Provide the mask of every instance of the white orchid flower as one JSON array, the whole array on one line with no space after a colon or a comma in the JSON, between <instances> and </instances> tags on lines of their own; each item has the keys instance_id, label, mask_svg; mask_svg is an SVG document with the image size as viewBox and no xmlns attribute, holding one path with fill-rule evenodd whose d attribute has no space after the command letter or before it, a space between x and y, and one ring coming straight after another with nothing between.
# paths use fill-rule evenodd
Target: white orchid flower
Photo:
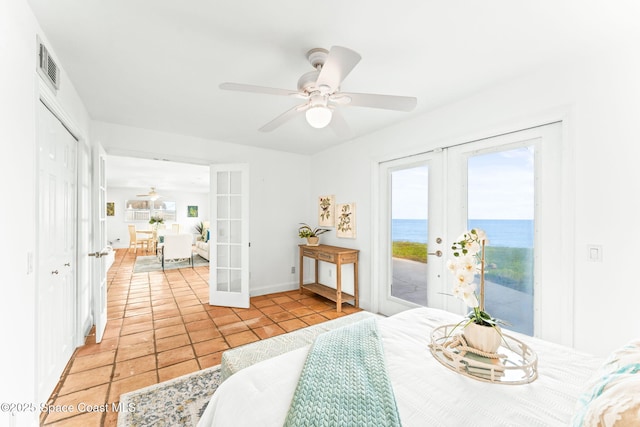
<instances>
[{"instance_id":1,"label":"white orchid flower","mask_svg":"<svg viewBox=\"0 0 640 427\"><path fill-rule=\"evenodd\" d=\"M458 258L457 263L457 269L461 269L468 272L476 274L480 270L479 266L475 257L471 255L467 255L462 257Z\"/></svg>"},{"instance_id":2,"label":"white orchid flower","mask_svg":"<svg viewBox=\"0 0 640 427\"><path fill-rule=\"evenodd\" d=\"M467 255L475 255L479 252L481 248L480 244L476 241L469 241L465 246L466 251L467 249Z\"/></svg>"},{"instance_id":3,"label":"white orchid flower","mask_svg":"<svg viewBox=\"0 0 640 427\"><path fill-rule=\"evenodd\" d=\"M488 241L486 233L483 230L479 229L474 229L475 231L475 235L477 236L477 240L480 242L484 241L486 246L487 243L488 245Z\"/></svg>"},{"instance_id":4,"label":"white orchid flower","mask_svg":"<svg viewBox=\"0 0 640 427\"><path fill-rule=\"evenodd\" d=\"M475 272L470 272L463 269L457 269L454 274L456 285L457 286L465 284L469 284L473 281L475 276Z\"/></svg>"},{"instance_id":5,"label":"white orchid flower","mask_svg":"<svg viewBox=\"0 0 640 427\"><path fill-rule=\"evenodd\" d=\"M456 270L457 270L459 269L458 264L458 260L457 258L455 259L451 259L447 260L446 266L449 271L454 274L455 274Z\"/></svg>"},{"instance_id":6,"label":"white orchid flower","mask_svg":"<svg viewBox=\"0 0 640 427\"><path fill-rule=\"evenodd\" d=\"M453 295L463 300L467 306L472 307L477 307L479 304L477 298L475 294L476 284L474 283L464 283L466 284L461 284L455 287L453 291Z\"/></svg>"}]
</instances>

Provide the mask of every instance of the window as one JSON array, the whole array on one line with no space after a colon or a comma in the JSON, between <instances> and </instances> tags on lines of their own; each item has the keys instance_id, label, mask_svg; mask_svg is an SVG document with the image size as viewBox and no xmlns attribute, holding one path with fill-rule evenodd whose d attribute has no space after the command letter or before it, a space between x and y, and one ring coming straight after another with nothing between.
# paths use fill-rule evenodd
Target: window
<instances>
[{"instance_id":1,"label":"window","mask_svg":"<svg viewBox=\"0 0 640 427\"><path fill-rule=\"evenodd\" d=\"M166 221L176 221L176 203L174 202L155 200L157 201L145 200L128 200L124 202L126 207L125 214L125 222L148 222L152 216L162 218Z\"/></svg>"}]
</instances>

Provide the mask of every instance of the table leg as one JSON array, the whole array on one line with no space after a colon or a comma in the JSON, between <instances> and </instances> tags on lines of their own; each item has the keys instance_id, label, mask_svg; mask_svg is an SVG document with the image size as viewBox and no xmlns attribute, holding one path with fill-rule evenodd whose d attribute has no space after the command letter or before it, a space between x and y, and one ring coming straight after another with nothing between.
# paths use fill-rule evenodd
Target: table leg
<instances>
[{"instance_id":1,"label":"table leg","mask_svg":"<svg viewBox=\"0 0 640 427\"><path fill-rule=\"evenodd\" d=\"M338 313L341 312L342 304L342 300L341 279L341 264L339 261L336 265L336 286L337 290L336 299L336 308Z\"/></svg>"}]
</instances>

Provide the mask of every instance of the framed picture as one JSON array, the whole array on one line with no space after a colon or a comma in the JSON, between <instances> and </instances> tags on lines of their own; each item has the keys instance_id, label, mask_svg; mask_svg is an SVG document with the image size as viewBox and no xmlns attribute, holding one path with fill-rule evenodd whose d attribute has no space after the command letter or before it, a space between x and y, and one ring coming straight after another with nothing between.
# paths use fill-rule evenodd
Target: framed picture
<instances>
[{"instance_id":1,"label":"framed picture","mask_svg":"<svg viewBox=\"0 0 640 427\"><path fill-rule=\"evenodd\" d=\"M327 195L325 196L320 196L318 200L318 216L319 214L318 225L321 227L333 227L335 224L335 195Z\"/></svg>"},{"instance_id":2,"label":"framed picture","mask_svg":"<svg viewBox=\"0 0 640 427\"><path fill-rule=\"evenodd\" d=\"M188 206L187 209L187 217L198 217L198 206Z\"/></svg>"},{"instance_id":3,"label":"framed picture","mask_svg":"<svg viewBox=\"0 0 640 427\"><path fill-rule=\"evenodd\" d=\"M106 215L109 216L114 216L115 214L115 202L106 202Z\"/></svg>"},{"instance_id":4,"label":"framed picture","mask_svg":"<svg viewBox=\"0 0 640 427\"><path fill-rule=\"evenodd\" d=\"M336 204L336 236L342 238L356 238L356 220L355 203Z\"/></svg>"}]
</instances>

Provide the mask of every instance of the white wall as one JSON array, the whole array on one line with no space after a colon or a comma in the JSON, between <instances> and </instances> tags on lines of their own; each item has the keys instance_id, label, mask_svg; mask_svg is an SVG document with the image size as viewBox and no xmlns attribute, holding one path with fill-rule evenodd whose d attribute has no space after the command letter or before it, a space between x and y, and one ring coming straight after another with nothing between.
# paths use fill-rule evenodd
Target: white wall
<instances>
[{"instance_id":1,"label":"white wall","mask_svg":"<svg viewBox=\"0 0 640 427\"><path fill-rule=\"evenodd\" d=\"M170 160L199 164L248 163L250 168L250 293L255 295L297 288L297 275L291 272L291 267L297 266L297 244L301 242L297 235L297 224L308 220L307 214L310 208L309 192L310 182L310 157L306 156L210 140L100 122L93 122L93 135L104 147L108 154L152 158L159 155Z\"/></svg>"},{"instance_id":2,"label":"white wall","mask_svg":"<svg viewBox=\"0 0 640 427\"><path fill-rule=\"evenodd\" d=\"M3 246L1 257L3 276L0 304L0 327L2 331L3 347L0 358L0 402L35 402L35 272L27 273L27 261L29 254L36 257L37 251L36 226L37 222L36 209L36 104L38 100L38 76L36 72L36 33L46 42L30 9L25 1L2 1L0 5L0 51L6 66L2 67L0 82L2 97L0 101L0 137L5 153L0 159L0 168L3 172L0 197L12 206L19 206L19 211L12 209L2 209L1 218L3 224L12 224L3 230L3 240L13 243ZM61 88L56 98L84 135L88 136L88 115L65 73L63 64L59 64L62 72ZM16 414L16 419L11 420L8 413L0 412L0 425L37 425L38 414L26 412ZM55 47L49 46L55 58ZM38 260L34 257L34 271Z\"/></svg>"},{"instance_id":3,"label":"white wall","mask_svg":"<svg viewBox=\"0 0 640 427\"><path fill-rule=\"evenodd\" d=\"M564 205L558 214L563 216L563 226L576 231L572 242L563 242L558 238L558 255L566 261L557 273L563 277L575 277L574 282L565 284L573 290L574 301L566 301L567 310L574 309L573 342L577 348L602 355L633 338L640 336L640 323L635 319L640 292L635 273L635 227L639 207L640 182L636 172L640 149L638 138L640 134L640 59L631 46L621 44L555 63L400 125L313 156L312 176L322 176L323 180L314 180L309 197L335 193L338 200L356 202L358 206L358 238L350 246L361 250L360 294L363 307L371 307L375 301L371 289L372 276L378 269L371 265L372 239L372 188L369 178L375 160L385 157L421 152L440 146L463 142L541 123L551 118L561 118L567 112L568 133L565 139L566 153L563 188ZM604 258L602 263L587 262L586 248L589 243L603 245ZM345 246L345 241L326 234L325 242ZM308 214L315 213L312 205Z\"/></svg>"},{"instance_id":4,"label":"white wall","mask_svg":"<svg viewBox=\"0 0 640 427\"><path fill-rule=\"evenodd\" d=\"M118 248L128 248L129 243L128 224L135 224L137 229L151 229L151 225L147 221L129 222L125 222L125 201L140 199L136 194L143 194L147 192L149 188L120 188L107 186L107 202L115 202L115 215L107 217L107 240L113 242L111 247ZM161 191L162 200L176 202L176 221L170 221L164 222L169 229L173 223L181 224L184 233L196 233L194 226L203 221L209 221L209 198L208 194L190 192L186 191L172 192L174 191ZM198 217L187 217L187 206L198 206Z\"/></svg>"}]
</instances>

